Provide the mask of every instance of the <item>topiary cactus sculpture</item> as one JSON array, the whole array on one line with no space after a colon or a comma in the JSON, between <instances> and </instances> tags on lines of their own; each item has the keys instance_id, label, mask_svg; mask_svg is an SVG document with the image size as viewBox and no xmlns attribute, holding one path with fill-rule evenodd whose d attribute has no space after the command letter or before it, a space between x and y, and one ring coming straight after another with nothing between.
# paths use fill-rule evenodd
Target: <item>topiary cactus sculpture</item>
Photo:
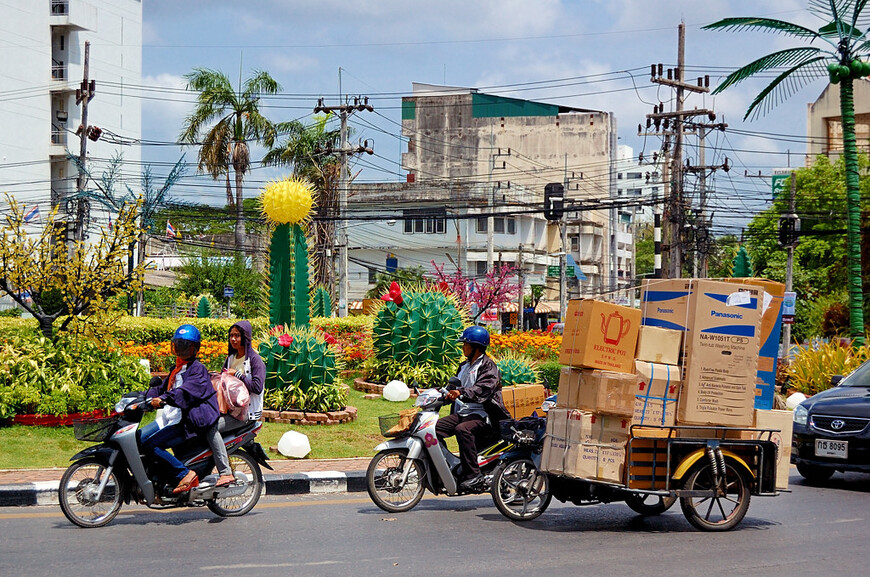
<instances>
[{"instance_id":1,"label":"topiary cactus sculpture","mask_svg":"<svg viewBox=\"0 0 870 577\"><path fill-rule=\"evenodd\" d=\"M311 294L311 317L330 317L332 313L332 308L330 295L328 290L322 286L317 286Z\"/></svg>"},{"instance_id":2,"label":"topiary cactus sculpture","mask_svg":"<svg viewBox=\"0 0 870 577\"><path fill-rule=\"evenodd\" d=\"M503 386L511 386L523 383L536 383L538 380L536 369L536 363L532 360L526 357L512 352L508 352L495 361L500 373Z\"/></svg>"},{"instance_id":3,"label":"topiary cactus sculpture","mask_svg":"<svg viewBox=\"0 0 870 577\"><path fill-rule=\"evenodd\" d=\"M197 305L197 318L211 318L211 305L207 297L203 296L199 301Z\"/></svg>"},{"instance_id":4,"label":"topiary cactus sculpture","mask_svg":"<svg viewBox=\"0 0 870 577\"><path fill-rule=\"evenodd\" d=\"M340 368L340 363L322 335L312 329L297 327L284 333L281 327L275 327L267 340L260 344L259 351L266 364L266 377L264 386L267 390L282 389L292 384L306 391L313 385L322 384L330 385L337 382Z\"/></svg>"},{"instance_id":5,"label":"topiary cactus sculpture","mask_svg":"<svg viewBox=\"0 0 870 577\"><path fill-rule=\"evenodd\" d=\"M382 299L384 303L377 311L373 329L373 342L376 358L371 372L382 380L390 376L380 374L379 366L405 374L410 370L431 381L420 385L431 386L444 382L453 373L461 357L461 349L458 339L467 322L454 296L433 289L417 288L401 291L397 284ZM398 379L398 374L390 377Z\"/></svg>"},{"instance_id":6,"label":"topiary cactus sculpture","mask_svg":"<svg viewBox=\"0 0 870 577\"><path fill-rule=\"evenodd\" d=\"M269 250L269 314L271 326L307 326L309 321L308 252L307 239L302 225L307 218L313 205L311 187L304 179L291 178L286 180L270 183L261 196L262 212L274 227Z\"/></svg>"}]
</instances>

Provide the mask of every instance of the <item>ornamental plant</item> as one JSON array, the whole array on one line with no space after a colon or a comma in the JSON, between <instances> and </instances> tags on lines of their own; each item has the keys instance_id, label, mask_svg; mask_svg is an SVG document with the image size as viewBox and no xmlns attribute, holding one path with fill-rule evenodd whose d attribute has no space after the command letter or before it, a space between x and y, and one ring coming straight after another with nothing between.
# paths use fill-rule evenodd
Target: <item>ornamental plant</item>
<instances>
[{"instance_id":1,"label":"ornamental plant","mask_svg":"<svg viewBox=\"0 0 870 577\"><path fill-rule=\"evenodd\" d=\"M494 359L499 370L503 386L512 386L525 383L538 383L538 378L535 361L524 355L513 352L506 352L501 356Z\"/></svg>"},{"instance_id":2,"label":"ornamental plant","mask_svg":"<svg viewBox=\"0 0 870 577\"><path fill-rule=\"evenodd\" d=\"M461 349L458 339L468 321L455 296L433 288L413 287L404 291L395 283L383 297L376 311L373 330L373 342L375 357L366 367L367 378L382 382L397 379L407 382L417 381L422 386L441 386L454 374L461 356Z\"/></svg>"},{"instance_id":3,"label":"ornamental plant","mask_svg":"<svg viewBox=\"0 0 870 577\"><path fill-rule=\"evenodd\" d=\"M848 345L841 344L839 338L834 341L816 343L806 348L794 349L795 356L791 363L785 371L790 386L807 395L811 395L830 388L830 378L835 375L848 375L870 357L870 348L866 345L854 348Z\"/></svg>"},{"instance_id":4,"label":"ornamental plant","mask_svg":"<svg viewBox=\"0 0 870 577\"><path fill-rule=\"evenodd\" d=\"M539 362L550 362L558 360L562 341L561 335L555 335L536 330L535 331L513 332L506 334L491 334L491 338L489 350L492 355L496 357L503 356L509 352L521 354Z\"/></svg>"}]
</instances>

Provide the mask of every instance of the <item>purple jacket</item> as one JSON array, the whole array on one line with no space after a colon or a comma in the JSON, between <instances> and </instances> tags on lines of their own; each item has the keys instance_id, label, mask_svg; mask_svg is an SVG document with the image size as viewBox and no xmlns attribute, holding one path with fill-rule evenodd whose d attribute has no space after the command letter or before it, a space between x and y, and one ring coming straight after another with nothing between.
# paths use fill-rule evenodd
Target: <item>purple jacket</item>
<instances>
[{"instance_id":1,"label":"purple jacket","mask_svg":"<svg viewBox=\"0 0 870 577\"><path fill-rule=\"evenodd\" d=\"M195 359L186 366L181 375L182 382L179 386L175 386L167 392L168 377L162 381L160 385L150 388L146 393L146 398L160 397L166 404L180 408L182 412L182 422L188 439L201 434L202 430L214 424L220 417L216 393L212 385L207 368L199 361Z\"/></svg>"},{"instance_id":2,"label":"purple jacket","mask_svg":"<svg viewBox=\"0 0 870 577\"><path fill-rule=\"evenodd\" d=\"M260 356L253 348L251 344L252 340L252 327L250 322L246 320L242 320L232 325L241 331L243 338L243 343L246 348L246 358L250 360L251 373L250 377L246 375L241 379L250 393L257 394L261 394L263 391L266 372L265 364ZM236 352L228 343L228 357L225 361L223 368L228 368L231 355L235 356Z\"/></svg>"}]
</instances>

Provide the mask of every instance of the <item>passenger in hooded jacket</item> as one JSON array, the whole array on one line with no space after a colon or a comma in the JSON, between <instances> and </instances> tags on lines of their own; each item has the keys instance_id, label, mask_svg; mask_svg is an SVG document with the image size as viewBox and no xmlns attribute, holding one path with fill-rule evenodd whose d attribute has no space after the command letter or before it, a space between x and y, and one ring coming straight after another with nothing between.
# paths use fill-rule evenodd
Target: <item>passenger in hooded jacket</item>
<instances>
[{"instance_id":1,"label":"passenger in hooded jacket","mask_svg":"<svg viewBox=\"0 0 870 577\"><path fill-rule=\"evenodd\" d=\"M230 328L228 339L228 356L223 367L243 382L249 393L248 420L258 420L262 414L262 396L266 371L264 362L252 346L252 328L249 321L243 319ZM218 422L209 431L207 437L220 476L216 484L221 487L232 483L234 479L220 431L234 430L247 423L227 414L221 414Z\"/></svg>"},{"instance_id":2,"label":"passenger in hooded jacket","mask_svg":"<svg viewBox=\"0 0 870 577\"><path fill-rule=\"evenodd\" d=\"M196 357L200 347L201 336L197 328L190 325L181 325L176 331L171 341L172 350L176 355L176 366L165 380L153 383L146 395L153 407L162 409L154 421L141 429L140 438L142 450L160 462L162 474L176 483L173 494L184 493L200 484L197 475L167 450L195 437L204 435L218 421L219 415L217 397L206 367Z\"/></svg>"}]
</instances>

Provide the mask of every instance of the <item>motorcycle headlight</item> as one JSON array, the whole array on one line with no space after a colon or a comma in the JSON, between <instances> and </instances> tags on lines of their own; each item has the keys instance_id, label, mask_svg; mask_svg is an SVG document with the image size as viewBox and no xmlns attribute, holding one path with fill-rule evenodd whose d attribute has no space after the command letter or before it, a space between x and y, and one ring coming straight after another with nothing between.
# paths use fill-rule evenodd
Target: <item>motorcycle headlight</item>
<instances>
[{"instance_id":1,"label":"motorcycle headlight","mask_svg":"<svg viewBox=\"0 0 870 577\"><path fill-rule=\"evenodd\" d=\"M802 405L798 405L793 412L793 423L805 426L807 424L808 414L808 409Z\"/></svg>"}]
</instances>

